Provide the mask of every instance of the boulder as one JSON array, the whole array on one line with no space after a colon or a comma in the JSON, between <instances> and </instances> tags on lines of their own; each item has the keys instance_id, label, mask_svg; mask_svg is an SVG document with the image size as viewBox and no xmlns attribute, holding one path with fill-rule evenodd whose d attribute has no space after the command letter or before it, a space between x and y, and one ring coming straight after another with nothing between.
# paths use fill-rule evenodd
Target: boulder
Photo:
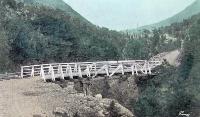
<instances>
[{"instance_id":1,"label":"boulder","mask_svg":"<svg viewBox=\"0 0 200 117\"><path fill-rule=\"evenodd\" d=\"M102 95L100 94L99 94L94 97L90 96L81 96L81 94L79 98L77 98L77 101L73 102L72 100L71 105L69 102L66 107L59 107L54 110L54 115L57 117L94 117L134 117L134 115L127 109L121 105L115 100L109 99L102 99Z\"/></svg>"},{"instance_id":2,"label":"boulder","mask_svg":"<svg viewBox=\"0 0 200 117\"><path fill-rule=\"evenodd\" d=\"M97 94L96 96L95 94L95 98L99 99L97 100L102 100L102 95L101 94Z\"/></svg>"}]
</instances>

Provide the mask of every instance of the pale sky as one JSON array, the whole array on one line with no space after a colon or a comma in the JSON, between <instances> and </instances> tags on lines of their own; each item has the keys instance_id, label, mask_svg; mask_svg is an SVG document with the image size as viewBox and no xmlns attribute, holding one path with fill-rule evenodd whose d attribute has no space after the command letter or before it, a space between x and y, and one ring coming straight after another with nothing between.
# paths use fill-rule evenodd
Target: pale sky
<instances>
[{"instance_id":1,"label":"pale sky","mask_svg":"<svg viewBox=\"0 0 200 117\"><path fill-rule=\"evenodd\" d=\"M181 11L193 2L196 0L63 0L70 6L84 17L94 24L100 26L106 27L111 29L118 30L131 29L145 25L155 23L162 20L172 16Z\"/></svg>"}]
</instances>

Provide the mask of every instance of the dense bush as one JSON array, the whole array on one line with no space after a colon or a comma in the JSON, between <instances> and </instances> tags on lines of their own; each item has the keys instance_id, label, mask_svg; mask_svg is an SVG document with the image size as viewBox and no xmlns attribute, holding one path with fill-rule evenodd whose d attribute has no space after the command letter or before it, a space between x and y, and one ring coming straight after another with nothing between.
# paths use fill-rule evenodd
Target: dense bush
<instances>
[{"instance_id":1,"label":"dense bush","mask_svg":"<svg viewBox=\"0 0 200 117\"><path fill-rule=\"evenodd\" d=\"M194 23L190 29L189 28L184 41L183 56L181 61L181 65L177 68L167 65L169 64L164 64L164 66L158 68L157 70L159 74L153 79L143 82L139 85L140 89L140 96L138 100L134 105L135 111L138 117L172 117L177 116L180 111L184 111L187 113L195 113L193 108L200 106L199 101L200 101L200 97L199 93L200 87L199 83L200 79L200 75L199 71L200 67L200 31L200 19Z\"/></svg>"},{"instance_id":2,"label":"dense bush","mask_svg":"<svg viewBox=\"0 0 200 117\"><path fill-rule=\"evenodd\" d=\"M133 105L135 112L136 113L138 117L164 117L177 116L180 111L185 110L183 111L188 111L190 110L192 105L193 95L190 93L185 91L185 81L180 79L177 74L178 70L174 67L167 64L156 69L160 73L152 79L151 79L147 81L139 82L142 84L139 84L140 90L140 96L137 102Z\"/></svg>"}]
</instances>

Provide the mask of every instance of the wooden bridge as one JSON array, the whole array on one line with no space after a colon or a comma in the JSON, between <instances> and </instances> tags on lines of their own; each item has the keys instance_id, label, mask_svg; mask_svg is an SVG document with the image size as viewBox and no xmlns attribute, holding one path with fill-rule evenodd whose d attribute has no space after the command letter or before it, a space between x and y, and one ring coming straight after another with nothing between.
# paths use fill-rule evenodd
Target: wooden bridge
<instances>
[{"instance_id":1,"label":"wooden bridge","mask_svg":"<svg viewBox=\"0 0 200 117\"><path fill-rule=\"evenodd\" d=\"M94 78L99 75L105 75L109 77L111 77L116 74L121 74L123 75L127 73L134 75L145 74L152 74L152 69L162 64L162 62L159 57L154 57L148 61L146 60L134 60L114 61L107 61L91 62L87 62L67 63L61 63L43 64L39 65L23 66L21 68L21 76L22 78L40 76L45 81L50 79L54 81L58 78L62 79L69 78L71 79L76 78L80 78L87 77Z\"/></svg>"}]
</instances>

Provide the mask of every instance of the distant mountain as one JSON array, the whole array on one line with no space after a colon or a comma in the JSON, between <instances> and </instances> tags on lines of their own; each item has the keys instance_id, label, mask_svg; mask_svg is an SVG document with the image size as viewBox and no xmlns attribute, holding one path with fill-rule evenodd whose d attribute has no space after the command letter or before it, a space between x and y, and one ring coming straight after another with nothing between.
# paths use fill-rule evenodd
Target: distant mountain
<instances>
[{"instance_id":1,"label":"distant mountain","mask_svg":"<svg viewBox=\"0 0 200 117\"><path fill-rule=\"evenodd\" d=\"M157 23L153 24L140 27L137 29L128 30L128 32L134 32L138 30L145 29L152 29L161 27L166 26L168 26L172 24L172 23L181 22L185 19L187 19L196 14L200 13L200 0L196 0L195 2L190 5L182 11L175 15L167 19Z\"/></svg>"}]
</instances>

